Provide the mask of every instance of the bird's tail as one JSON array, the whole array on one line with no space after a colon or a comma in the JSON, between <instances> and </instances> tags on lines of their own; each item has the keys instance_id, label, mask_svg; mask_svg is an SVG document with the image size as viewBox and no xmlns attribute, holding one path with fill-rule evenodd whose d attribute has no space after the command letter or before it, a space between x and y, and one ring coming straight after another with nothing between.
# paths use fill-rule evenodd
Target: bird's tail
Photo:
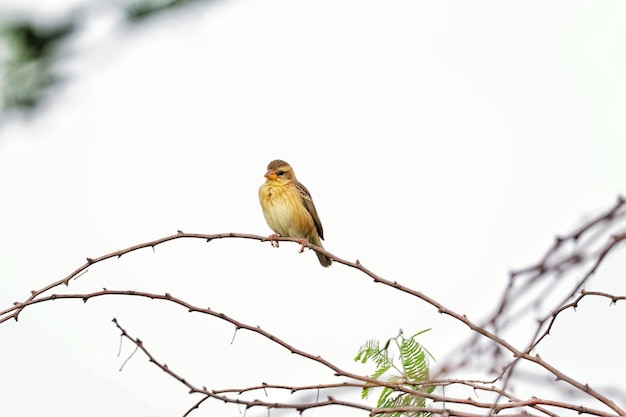
<instances>
[{"instance_id":1,"label":"bird's tail","mask_svg":"<svg viewBox=\"0 0 626 417\"><path fill-rule=\"evenodd\" d=\"M320 263L323 267L329 267L332 263L332 259L323 254L319 252L315 251L316 254ZM323 247L321 242L319 238L316 237L318 236L312 236L312 239L310 239L310 242L318 246Z\"/></svg>"},{"instance_id":2,"label":"bird's tail","mask_svg":"<svg viewBox=\"0 0 626 417\"><path fill-rule=\"evenodd\" d=\"M332 264L332 260L330 258L319 252L316 252L316 254L320 263L323 267L327 267L331 265Z\"/></svg>"}]
</instances>

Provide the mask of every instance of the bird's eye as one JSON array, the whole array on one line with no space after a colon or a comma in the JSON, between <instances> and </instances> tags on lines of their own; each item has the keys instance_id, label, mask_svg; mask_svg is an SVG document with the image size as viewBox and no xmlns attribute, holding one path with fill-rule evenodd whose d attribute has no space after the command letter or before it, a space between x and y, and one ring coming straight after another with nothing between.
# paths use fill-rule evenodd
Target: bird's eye
<instances>
[{"instance_id":1,"label":"bird's eye","mask_svg":"<svg viewBox=\"0 0 626 417\"><path fill-rule=\"evenodd\" d=\"M281 176L285 174L285 171L281 170L280 169L277 173L278 176Z\"/></svg>"}]
</instances>

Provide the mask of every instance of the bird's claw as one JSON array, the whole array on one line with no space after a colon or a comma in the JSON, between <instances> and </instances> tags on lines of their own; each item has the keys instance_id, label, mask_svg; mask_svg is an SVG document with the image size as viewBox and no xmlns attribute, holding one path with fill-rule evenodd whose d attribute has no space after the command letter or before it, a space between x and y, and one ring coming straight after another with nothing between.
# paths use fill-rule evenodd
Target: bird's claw
<instances>
[{"instance_id":1,"label":"bird's claw","mask_svg":"<svg viewBox=\"0 0 626 417\"><path fill-rule=\"evenodd\" d=\"M308 238L304 238L299 241L301 243L301 247L299 251L299 253L303 253L305 247L308 243Z\"/></svg>"},{"instance_id":2,"label":"bird's claw","mask_svg":"<svg viewBox=\"0 0 626 417\"><path fill-rule=\"evenodd\" d=\"M272 246L272 247L277 248L279 247L279 243L278 239L279 235L277 234L273 234L268 237L268 238Z\"/></svg>"}]
</instances>

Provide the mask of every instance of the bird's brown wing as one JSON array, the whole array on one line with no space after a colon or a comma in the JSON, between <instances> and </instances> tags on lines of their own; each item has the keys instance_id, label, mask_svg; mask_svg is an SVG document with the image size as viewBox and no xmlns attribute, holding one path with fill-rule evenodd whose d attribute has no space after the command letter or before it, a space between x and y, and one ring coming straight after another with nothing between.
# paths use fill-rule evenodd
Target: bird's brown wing
<instances>
[{"instance_id":1,"label":"bird's brown wing","mask_svg":"<svg viewBox=\"0 0 626 417\"><path fill-rule=\"evenodd\" d=\"M315 207L310 194L306 187L296 180L295 185L302 199L302 201L305 207L310 214L313 220L317 230L320 239L324 240L323 233L323 228Z\"/></svg>"}]
</instances>

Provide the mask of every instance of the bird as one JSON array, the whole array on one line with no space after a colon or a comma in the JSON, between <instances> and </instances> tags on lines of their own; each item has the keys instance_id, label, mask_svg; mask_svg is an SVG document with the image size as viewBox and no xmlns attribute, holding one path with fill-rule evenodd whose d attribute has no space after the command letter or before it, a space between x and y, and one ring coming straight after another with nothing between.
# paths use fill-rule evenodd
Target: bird
<instances>
[{"instance_id":1,"label":"bird","mask_svg":"<svg viewBox=\"0 0 626 417\"><path fill-rule=\"evenodd\" d=\"M278 247L277 236L299 238L302 245L300 251L302 252L307 241L322 248L323 228L311 196L307 188L298 181L292 167L285 161L277 159L270 162L267 167L267 171L264 175L267 180L259 187L259 199L266 222L275 233L269 236L273 246ZM316 251L319 262L324 267L330 266L332 261L328 256Z\"/></svg>"}]
</instances>

